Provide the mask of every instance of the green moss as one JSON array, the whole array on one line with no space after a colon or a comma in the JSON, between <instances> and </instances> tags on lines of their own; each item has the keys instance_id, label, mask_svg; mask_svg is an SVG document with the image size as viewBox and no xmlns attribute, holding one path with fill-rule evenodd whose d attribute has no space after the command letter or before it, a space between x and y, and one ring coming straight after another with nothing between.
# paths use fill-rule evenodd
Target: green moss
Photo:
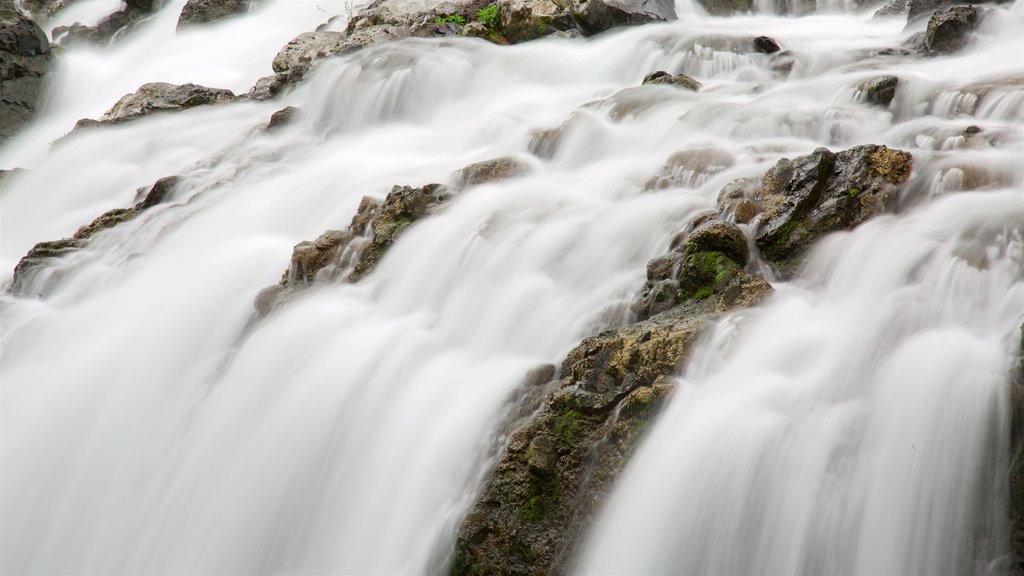
<instances>
[{"instance_id":1,"label":"green moss","mask_svg":"<svg viewBox=\"0 0 1024 576\"><path fill-rule=\"evenodd\" d=\"M583 418L577 411L570 409L563 412L557 419L554 430L557 438L564 444L574 444L583 438Z\"/></svg>"},{"instance_id":2,"label":"green moss","mask_svg":"<svg viewBox=\"0 0 1024 576\"><path fill-rule=\"evenodd\" d=\"M680 286L680 295L685 299L702 299L710 296L724 285L734 274L740 270L740 266L722 252L714 251L705 251L689 255L680 268L679 282Z\"/></svg>"},{"instance_id":3,"label":"green moss","mask_svg":"<svg viewBox=\"0 0 1024 576\"><path fill-rule=\"evenodd\" d=\"M465 23L465 18L458 14L447 14L442 16L438 16L434 19L434 23L438 24L455 23L453 24L464 25Z\"/></svg>"},{"instance_id":4,"label":"green moss","mask_svg":"<svg viewBox=\"0 0 1024 576\"><path fill-rule=\"evenodd\" d=\"M703 299L709 297L713 294L713 288L706 286L699 289L691 296L695 299Z\"/></svg>"},{"instance_id":5,"label":"green moss","mask_svg":"<svg viewBox=\"0 0 1024 576\"><path fill-rule=\"evenodd\" d=\"M527 522L536 522L542 517L545 512L547 507L547 503L541 496L535 495L526 500L520 508L519 513L520 519Z\"/></svg>"},{"instance_id":6,"label":"green moss","mask_svg":"<svg viewBox=\"0 0 1024 576\"><path fill-rule=\"evenodd\" d=\"M498 8L496 4L492 4L479 10L477 14L478 20L488 28L494 30L498 29L499 17Z\"/></svg>"},{"instance_id":7,"label":"green moss","mask_svg":"<svg viewBox=\"0 0 1024 576\"><path fill-rule=\"evenodd\" d=\"M855 198L860 194L860 190L856 187L852 187L849 191L848 193L851 198Z\"/></svg>"}]
</instances>

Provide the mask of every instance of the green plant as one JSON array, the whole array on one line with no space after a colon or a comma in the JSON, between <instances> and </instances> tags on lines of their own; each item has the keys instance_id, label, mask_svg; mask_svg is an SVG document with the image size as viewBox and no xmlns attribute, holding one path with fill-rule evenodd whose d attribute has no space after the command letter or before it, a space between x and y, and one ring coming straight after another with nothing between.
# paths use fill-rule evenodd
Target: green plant
<instances>
[{"instance_id":1,"label":"green plant","mask_svg":"<svg viewBox=\"0 0 1024 576\"><path fill-rule=\"evenodd\" d=\"M455 23L453 24L464 25L465 23L465 19L462 15L456 14L447 14L442 16L438 16L434 19L434 23L438 24Z\"/></svg>"},{"instance_id":2,"label":"green plant","mask_svg":"<svg viewBox=\"0 0 1024 576\"><path fill-rule=\"evenodd\" d=\"M520 509L520 515L523 520L530 522L534 522L540 519L546 508L546 504L540 496L533 496L524 503Z\"/></svg>"},{"instance_id":3,"label":"green plant","mask_svg":"<svg viewBox=\"0 0 1024 576\"><path fill-rule=\"evenodd\" d=\"M573 444L581 440L584 434L582 423L582 418L579 413L574 410L570 409L563 412L556 422L554 431L559 440L566 444Z\"/></svg>"},{"instance_id":4,"label":"green plant","mask_svg":"<svg viewBox=\"0 0 1024 576\"><path fill-rule=\"evenodd\" d=\"M496 4L492 4L479 10L477 14L478 20L491 30L496 29L499 22L498 12L498 8Z\"/></svg>"}]
</instances>

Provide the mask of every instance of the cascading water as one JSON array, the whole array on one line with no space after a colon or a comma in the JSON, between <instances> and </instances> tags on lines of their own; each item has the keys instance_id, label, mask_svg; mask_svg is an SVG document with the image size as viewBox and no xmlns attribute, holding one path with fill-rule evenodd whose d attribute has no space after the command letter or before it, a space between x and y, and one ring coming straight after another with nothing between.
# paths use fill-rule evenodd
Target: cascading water
<instances>
[{"instance_id":1,"label":"cascading water","mask_svg":"<svg viewBox=\"0 0 1024 576\"><path fill-rule=\"evenodd\" d=\"M637 456L582 558L581 571L731 573L962 572L1005 551L998 503L1006 498L993 472L1006 455L1007 401L1003 384L1022 317L1022 88L1012 83L980 93L967 88L1018 77L1024 66L1019 50L1024 3L997 8L968 51L935 61L864 55L906 39L903 22L863 13L709 18L681 3L682 22L623 30L587 41L545 40L504 48L473 39L412 40L382 45L323 63L310 81L275 102L201 108L76 134L47 150L47 144L146 81L193 82L244 90L265 73L278 46L327 18L317 6L273 1L251 15L201 31L172 34L182 2L170 3L127 40L108 49L73 49L63 56L47 114L0 152L0 165L31 168L3 181L2 278L35 242L69 235L106 209L131 205L139 188L171 174L184 176L171 199L35 273L26 291L38 298L3 296L1 569L6 573L418 573L438 569L483 473L496 424L527 370L559 360L580 339L618 321L643 281L644 265L733 178L759 176L780 157L871 142L910 149L917 165L896 217L880 218L820 246L797 285L781 285L773 302L719 326L690 366L671 405ZM407 230L372 275L355 285L317 286L263 320L253 320L253 297L280 277L294 244L347 224L363 195L381 198L395 185L446 182L453 171L473 162L513 154L533 167L528 176L457 191L450 205ZM678 150L719 149L731 160L680 188L644 193L642 184ZM733 50L723 38L768 34L795 53L792 73L780 81L766 55ZM879 73L897 74L904 83L890 111L859 104L857 86ZM632 85L658 68L686 72L705 84L698 93ZM556 152L547 161L527 155L532 134L565 123ZM269 134L260 128L284 104L303 108L297 124ZM969 147L961 133L969 123L984 135Z\"/></svg>"}]
</instances>

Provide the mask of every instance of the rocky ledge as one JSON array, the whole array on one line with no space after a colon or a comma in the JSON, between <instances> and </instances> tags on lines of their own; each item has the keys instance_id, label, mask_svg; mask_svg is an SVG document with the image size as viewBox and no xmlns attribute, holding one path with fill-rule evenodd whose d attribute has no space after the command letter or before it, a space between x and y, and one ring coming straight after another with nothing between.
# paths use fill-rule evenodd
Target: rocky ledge
<instances>
[{"instance_id":1,"label":"rocky ledge","mask_svg":"<svg viewBox=\"0 0 1024 576\"><path fill-rule=\"evenodd\" d=\"M625 464L675 385L672 376L684 365L702 331L726 313L760 303L773 292L769 283L751 273L750 241L734 220L737 203L746 200L752 203L763 228L756 244L770 263L791 271L798 257L816 240L830 231L848 229L893 206L891 199L908 176L913 162L908 153L879 146L862 146L836 153L821 149L793 160L781 160L757 183L733 183L721 193L716 212L697 217L673 242L668 253L648 263L648 283L636 303L639 322L611 329L582 341L563 361L560 379L543 398L540 408L508 434L509 440L458 533L452 574L509 574L534 575L562 573Z\"/></svg>"},{"instance_id":2,"label":"rocky ledge","mask_svg":"<svg viewBox=\"0 0 1024 576\"><path fill-rule=\"evenodd\" d=\"M53 60L50 46L43 31L30 19L24 16L12 7L0 2L0 145L14 135L30 122L39 106L43 93L44 81Z\"/></svg>"}]
</instances>

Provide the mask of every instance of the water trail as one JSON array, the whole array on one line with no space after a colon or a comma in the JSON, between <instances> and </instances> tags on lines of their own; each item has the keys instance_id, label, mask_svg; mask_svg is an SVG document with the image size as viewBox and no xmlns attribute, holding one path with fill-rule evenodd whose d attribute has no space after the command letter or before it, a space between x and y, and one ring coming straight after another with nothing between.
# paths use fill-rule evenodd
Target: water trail
<instances>
[{"instance_id":1,"label":"water trail","mask_svg":"<svg viewBox=\"0 0 1024 576\"><path fill-rule=\"evenodd\" d=\"M960 194L869 228L877 235L930 239L931 254L908 288L937 286L931 269L946 261L941 232L958 231L1002 206L977 245L1005 245L1006 255L982 253L988 270L955 268L948 278L1005 293L975 305L988 318L1020 292L1015 238L998 239L996 222L1017 222L1006 182L1019 187L1021 141L1012 107L981 117L918 117L933 92L1005 77L1016 61L971 59L1010 46L1020 32L994 31L963 57L912 65L862 54L903 41L902 23L856 15L713 18L623 30L584 43L556 39L503 48L474 39L415 40L375 47L324 64L312 79L280 101L202 108L75 135L46 152L46 144L84 116L96 116L143 81L193 82L241 90L266 73L279 45L325 19L311 3L277 2L234 22L173 37L173 2L133 38L105 50L74 49L65 55L47 114L0 154L0 163L35 168L3 183L2 279L34 242L65 236L103 211L131 204L139 188L172 173L184 176L170 201L92 239L86 248L48 264L32 282L31 298L2 295L2 568L5 573L416 573L447 546L480 474L480 459L507 400L529 368L559 359L581 338L606 325L643 282L644 266L693 215L712 206L721 186L735 178L756 176L783 155L868 142L905 143L921 161L906 207L971 187L966 181L933 184L965 157L940 145L971 122L1002 139L979 149L970 164L1001 175L986 193ZM393 185L442 182L466 164L505 155L523 157L534 169L526 177L464 190L444 210L409 229L372 275L359 284L312 290L249 330L255 293L278 280L295 243L346 225L364 195L382 198ZM716 149L716 171L685 186L644 193L644 185L675 151ZM993 324L957 331L964 312L924 309L919 322L950 332L993 367L1007 358ZM869 76L893 69L907 77L907 92L894 113L856 103L853 89ZM727 50L711 36L746 39L768 33L795 52L788 80L773 71L770 56ZM638 86L644 75L659 68L695 74L706 88L693 93ZM260 130L274 110L290 103L304 109L298 124L268 135ZM531 158L526 152L538 132L561 126L549 159ZM792 287L790 303L817 298L828 309L832 291ZM815 332L822 319L809 312L793 331ZM895 357L884 377L897 380L905 363ZM980 411L971 417L979 428L999 424ZM852 235L841 242L848 252L868 241ZM148 46L155 59L151 68L136 65ZM932 222L950 211L961 228ZM85 83L90 67L110 82ZM957 80L941 80L944 66L955 66ZM986 398L952 390L983 407ZM1002 11L1019 20L1021 2ZM860 347L880 346L863 332ZM898 277L877 286L903 286Z\"/></svg>"}]
</instances>

